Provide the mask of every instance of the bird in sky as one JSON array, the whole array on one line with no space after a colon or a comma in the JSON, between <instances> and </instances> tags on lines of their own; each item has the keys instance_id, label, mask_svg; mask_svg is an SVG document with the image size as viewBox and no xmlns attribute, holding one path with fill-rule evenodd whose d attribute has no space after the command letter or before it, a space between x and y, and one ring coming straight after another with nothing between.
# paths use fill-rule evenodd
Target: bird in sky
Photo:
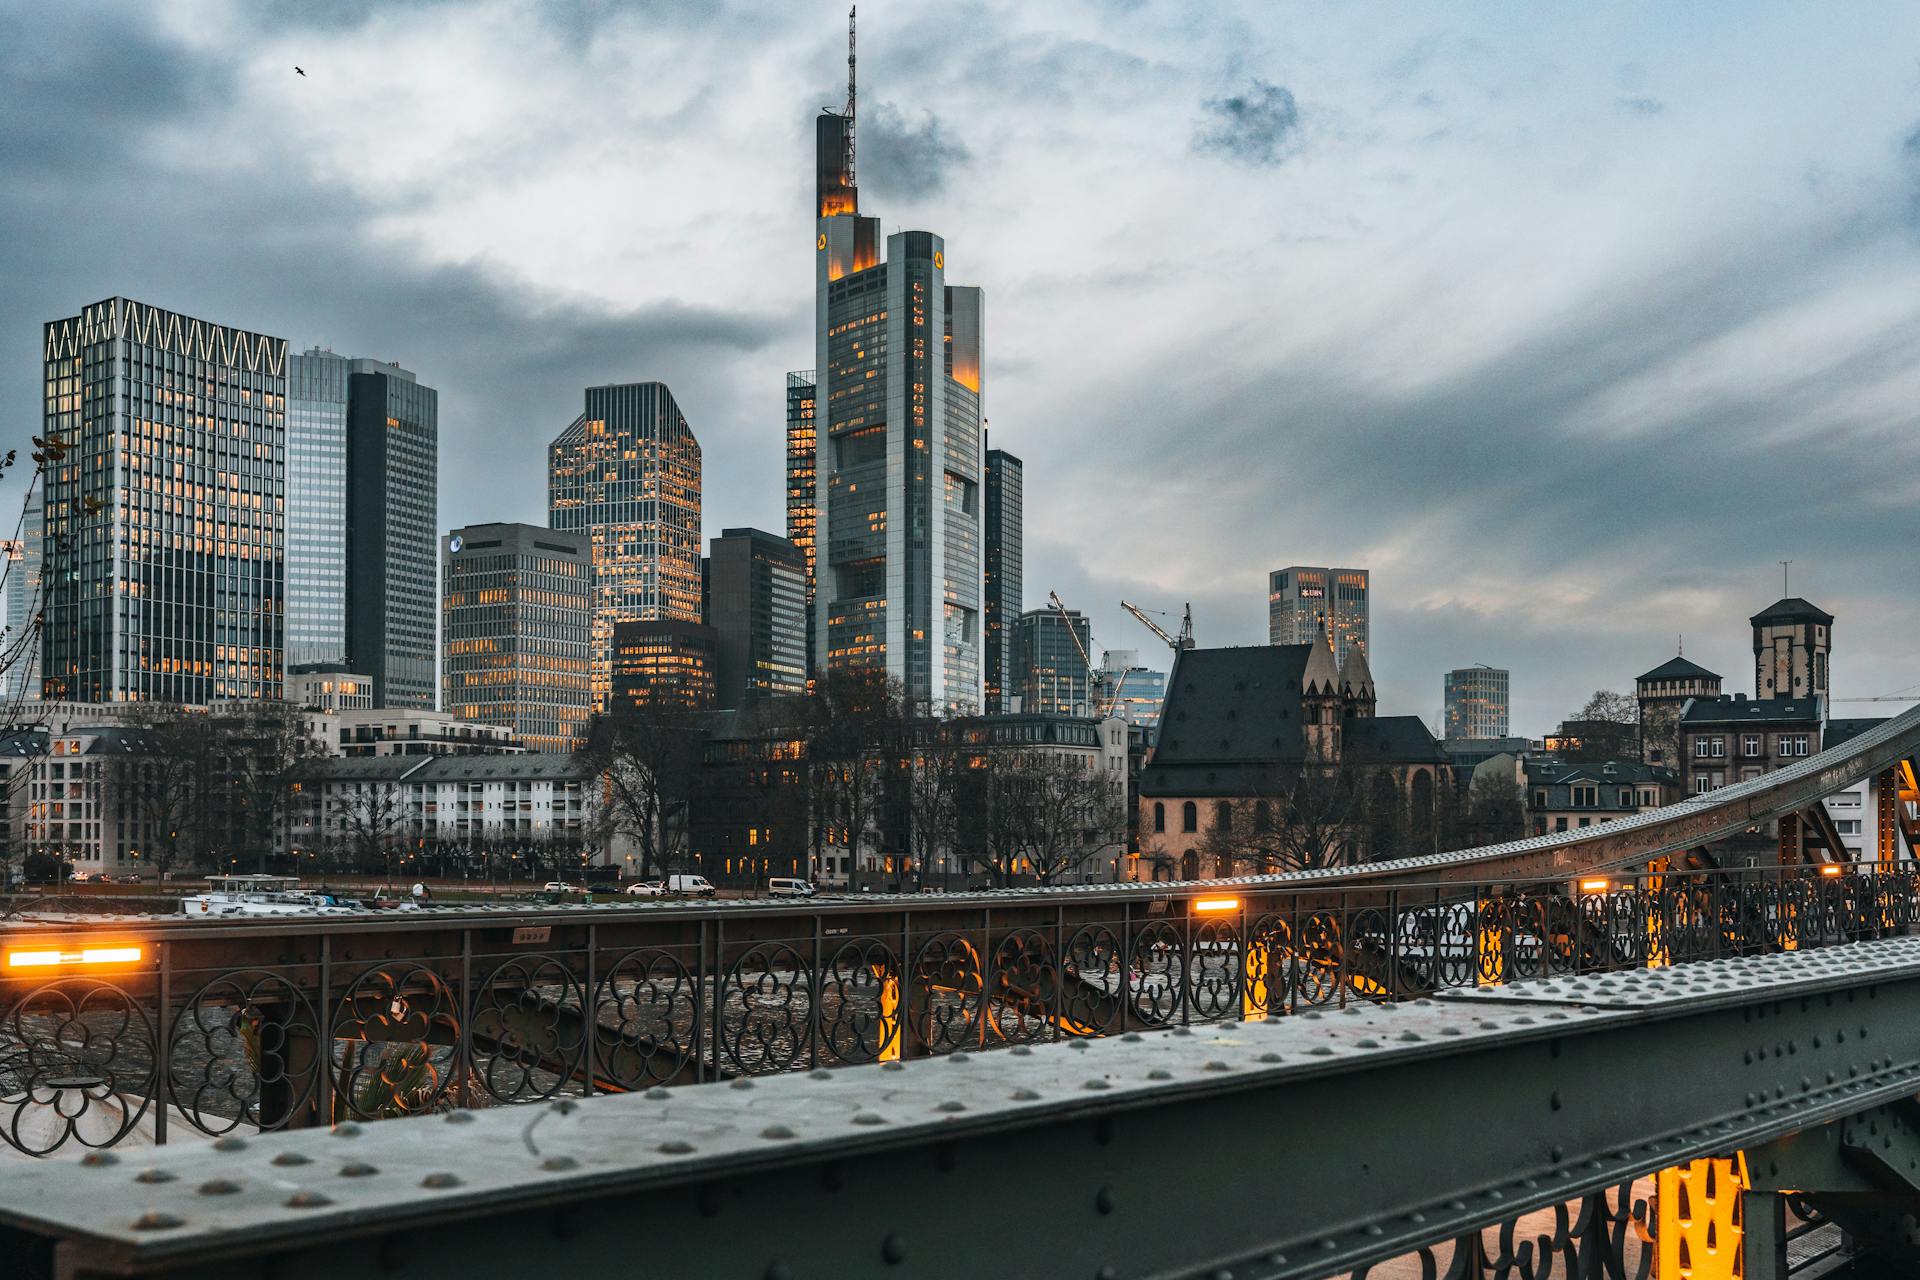
<instances>
[{"instance_id":1,"label":"bird in sky","mask_svg":"<svg viewBox=\"0 0 1920 1280\"><path fill-rule=\"evenodd\" d=\"M300 67L296 65L294 69L298 76L305 77L307 73Z\"/></svg>"}]
</instances>

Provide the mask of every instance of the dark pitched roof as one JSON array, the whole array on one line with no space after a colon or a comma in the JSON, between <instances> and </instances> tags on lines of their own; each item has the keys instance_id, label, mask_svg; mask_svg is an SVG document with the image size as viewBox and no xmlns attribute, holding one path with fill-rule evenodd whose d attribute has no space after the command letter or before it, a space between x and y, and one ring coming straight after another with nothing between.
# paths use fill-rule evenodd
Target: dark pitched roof
<instances>
[{"instance_id":1,"label":"dark pitched roof","mask_svg":"<svg viewBox=\"0 0 1920 1280\"><path fill-rule=\"evenodd\" d=\"M1529 785L1560 785L1576 781L1626 785L1649 782L1671 785L1678 781L1677 774L1671 768L1649 765L1637 760L1584 761L1580 762L1546 758L1528 758L1523 765Z\"/></svg>"},{"instance_id":2,"label":"dark pitched roof","mask_svg":"<svg viewBox=\"0 0 1920 1280\"><path fill-rule=\"evenodd\" d=\"M570 753L527 753L508 755L439 755L431 757L427 768L408 779L413 782L572 780L584 778L589 771Z\"/></svg>"},{"instance_id":3,"label":"dark pitched roof","mask_svg":"<svg viewBox=\"0 0 1920 1280\"><path fill-rule=\"evenodd\" d=\"M1680 656L1676 656L1638 677L1638 681L1692 679L1703 678L1715 680L1721 679L1720 675Z\"/></svg>"},{"instance_id":4,"label":"dark pitched roof","mask_svg":"<svg viewBox=\"0 0 1920 1280\"><path fill-rule=\"evenodd\" d=\"M1384 717L1349 717L1343 722L1341 743L1343 760L1355 764L1449 764L1450 760L1426 726L1417 716L1388 716Z\"/></svg>"},{"instance_id":5,"label":"dark pitched roof","mask_svg":"<svg viewBox=\"0 0 1920 1280\"><path fill-rule=\"evenodd\" d=\"M1752 617L1749 624L1757 626L1788 622L1801 622L1810 621L1830 626L1834 620L1832 616L1803 598L1791 597L1781 599Z\"/></svg>"},{"instance_id":6,"label":"dark pitched roof","mask_svg":"<svg viewBox=\"0 0 1920 1280\"><path fill-rule=\"evenodd\" d=\"M1165 696L1155 762L1162 765L1244 763L1268 763L1278 760L1299 761L1305 754L1305 740L1301 728L1302 677L1312 648L1308 645L1264 646L1187 650L1179 654Z\"/></svg>"},{"instance_id":7,"label":"dark pitched roof","mask_svg":"<svg viewBox=\"0 0 1920 1280\"><path fill-rule=\"evenodd\" d=\"M1829 748L1845 742L1885 723L1887 718L1842 718L1828 720L1822 739L1822 746Z\"/></svg>"},{"instance_id":8,"label":"dark pitched roof","mask_svg":"<svg viewBox=\"0 0 1920 1280\"><path fill-rule=\"evenodd\" d=\"M1714 699L1696 699L1687 706L1681 720L1684 725L1708 724L1771 723L1818 724L1821 718L1821 709L1818 700L1813 698L1779 699L1753 699L1730 695Z\"/></svg>"}]
</instances>

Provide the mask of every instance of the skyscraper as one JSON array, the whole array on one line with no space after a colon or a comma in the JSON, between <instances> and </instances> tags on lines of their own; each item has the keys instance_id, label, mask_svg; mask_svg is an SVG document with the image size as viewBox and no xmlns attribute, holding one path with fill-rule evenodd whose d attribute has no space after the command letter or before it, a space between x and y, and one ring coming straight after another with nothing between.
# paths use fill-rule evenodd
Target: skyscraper
<instances>
[{"instance_id":1,"label":"skyscraper","mask_svg":"<svg viewBox=\"0 0 1920 1280\"><path fill-rule=\"evenodd\" d=\"M1445 738L1450 741L1465 739L1499 739L1509 736L1509 671L1484 665L1448 671L1444 681L1444 698Z\"/></svg>"},{"instance_id":2,"label":"skyscraper","mask_svg":"<svg viewBox=\"0 0 1920 1280\"><path fill-rule=\"evenodd\" d=\"M45 476L45 608L42 688L48 698L88 701L145 700L201 704L223 699L278 697L283 679L287 341L114 297L45 325L43 435L64 442L70 451Z\"/></svg>"},{"instance_id":3,"label":"skyscraper","mask_svg":"<svg viewBox=\"0 0 1920 1280\"><path fill-rule=\"evenodd\" d=\"M727 529L710 543L707 624L715 631L715 674L717 705L732 710L762 698L799 695L806 691L805 643L806 625L804 560L799 550L787 539L753 528Z\"/></svg>"},{"instance_id":4,"label":"skyscraper","mask_svg":"<svg viewBox=\"0 0 1920 1280\"><path fill-rule=\"evenodd\" d=\"M878 255L879 219L860 215L854 169L852 84L846 113L823 112L816 120L817 165L816 282L816 503L819 519L815 606L815 669L874 665L901 681L908 698L937 711L976 712L982 695L981 400L983 384L983 324L981 290L947 284L945 242L930 231L901 231L887 238L885 261Z\"/></svg>"},{"instance_id":5,"label":"skyscraper","mask_svg":"<svg viewBox=\"0 0 1920 1280\"><path fill-rule=\"evenodd\" d=\"M580 745L591 708L591 545L587 536L518 523L489 523L452 530L443 545L445 637L443 674L447 708L456 718L507 727L533 751L571 752Z\"/></svg>"},{"instance_id":6,"label":"skyscraper","mask_svg":"<svg viewBox=\"0 0 1920 1280\"><path fill-rule=\"evenodd\" d=\"M1083 716L1093 715L1091 671L1082 655L1090 641L1089 622L1075 609L1063 613L1050 608L1029 611L1020 616L1014 627L1021 664L1019 688L1022 714L1051 714Z\"/></svg>"},{"instance_id":7,"label":"skyscraper","mask_svg":"<svg viewBox=\"0 0 1920 1280\"><path fill-rule=\"evenodd\" d=\"M1356 647L1364 654L1369 652L1369 570L1294 566L1270 573L1269 608L1269 632L1271 645L1313 644L1322 621L1334 643L1337 663L1344 664L1349 649Z\"/></svg>"},{"instance_id":8,"label":"skyscraper","mask_svg":"<svg viewBox=\"0 0 1920 1280\"><path fill-rule=\"evenodd\" d=\"M611 668L610 709L663 705L695 710L711 709L716 698L715 677L717 639L713 627L676 620L620 621L614 625Z\"/></svg>"},{"instance_id":9,"label":"skyscraper","mask_svg":"<svg viewBox=\"0 0 1920 1280\"><path fill-rule=\"evenodd\" d=\"M341 664L372 679L377 707L436 708L437 539L437 392L395 363L347 357L316 348L289 359L288 458L288 665Z\"/></svg>"},{"instance_id":10,"label":"skyscraper","mask_svg":"<svg viewBox=\"0 0 1920 1280\"><path fill-rule=\"evenodd\" d=\"M1019 692L1020 673L1014 628L1023 610L1023 465L1020 459L1002 450L989 449L986 454L985 480L984 629L984 702L987 715L1000 714L1009 709L1010 699Z\"/></svg>"},{"instance_id":11,"label":"skyscraper","mask_svg":"<svg viewBox=\"0 0 1920 1280\"><path fill-rule=\"evenodd\" d=\"M656 382L587 387L584 411L549 446L550 522L553 528L588 534L594 563L593 688L595 709L604 707L611 691L613 632L617 621L701 621L701 449L666 385Z\"/></svg>"},{"instance_id":12,"label":"skyscraper","mask_svg":"<svg viewBox=\"0 0 1920 1280\"><path fill-rule=\"evenodd\" d=\"M44 538L44 489L35 488L23 509L19 538L3 543L8 562L6 575L5 650L10 660L4 675L4 696L8 703L40 699L41 663L40 634L35 622L42 606Z\"/></svg>"},{"instance_id":13,"label":"skyscraper","mask_svg":"<svg viewBox=\"0 0 1920 1280\"><path fill-rule=\"evenodd\" d=\"M806 620L805 662L811 672L814 650L814 636L816 493L815 378L813 370L788 372L786 388L787 484L786 497L786 531L788 540L801 552L804 560Z\"/></svg>"}]
</instances>

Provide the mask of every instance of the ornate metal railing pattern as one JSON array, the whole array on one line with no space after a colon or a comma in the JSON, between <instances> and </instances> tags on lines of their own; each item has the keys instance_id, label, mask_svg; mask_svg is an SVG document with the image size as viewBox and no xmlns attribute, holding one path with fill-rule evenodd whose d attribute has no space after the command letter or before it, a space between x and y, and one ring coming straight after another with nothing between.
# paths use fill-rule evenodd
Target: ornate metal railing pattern
<instances>
[{"instance_id":1,"label":"ornate metal railing pattern","mask_svg":"<svg viewBox=\"0 0 1920 1280\"><path fill-rule=\"evenodd\" d=\"M1347 890L1118 904L1110 918L1069 918L1063 907L926 904L865 914L826 900L755 917L750 931L725 918L586 916L577 928L519 929L495 916L417 932L378 932L356 920L313 934L304 950L261 930L213 924L171 932L128 972L0 980L0 1142L26 1154L278 1128L843 1065L1229 1019L1266 1019L1354 1001L1404 999L1467 987L1837 944L1908 932L1920 907L1920 874L1908 867L1826 876L1807 868L1614 878L1603 881Z\"/></svg>"}]
</instances>

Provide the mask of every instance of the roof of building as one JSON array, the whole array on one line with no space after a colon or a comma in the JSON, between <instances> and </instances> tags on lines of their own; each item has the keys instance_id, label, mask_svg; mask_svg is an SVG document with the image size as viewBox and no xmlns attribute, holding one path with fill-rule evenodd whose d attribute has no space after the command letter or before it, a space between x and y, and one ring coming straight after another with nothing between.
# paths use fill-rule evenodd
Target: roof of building
<instances>
[{"instance_id":1,"label":"roof of building","mask_svg":"<svg viewBox=\"0 0 1920 1280\"><path fill-rule=\"evenodd\" d=\"M1885 723L1886 717L1876 718L1842 718L1830 719L1825 726L1822 739L1822 746L1828 748L1841 744Z\"/></svg>"},{"instance_id":2,"label":"roof of building","mask_svg":"<svg viewBox=\"0 0 1920 1280\"><path fill-rule=\"evenodd\" d=\"M1323 622L1321 622L1309 650L1302 677L1302 688L1309 693L1338 693L1340 689L1340 674L1335 662L1334 651Z\"/></svg>"},{"instance_id":3,"label":"roof of building","mask_svg":"<svg viewBox=\"0 0 1920 1280\"><path fill-rule=\"evenodd\" d=\"M1681 718L1682 725L1714 724L1765 723L1819 724L1821 717L1820 701L1812 698L1780 699L1752 699L1740 694L1696 699L1688 704Z\"/></svg>"},{"instance_id":4,"label":"roof of building","mask_svg":"<svg viewBox=\"0 0 1920 1280\"><path fill-rule=\"evenodd\" d=\"M410 780L416 782L570 780L584 777L588 771L572 753L528 753L516 755L444 755L429 757L428 767Z\"/></svg>"},{"instance_id":5,"label":"roof of building","mask_svg":"<svg viewBox=\"0 0 1920 1280\"><path fill-rule=\"evenodd\" d=\"M1297 760L1306 754L1300 711L1304 674L1313 645L1257 646L1186 650L1179 653L1163 705L1161 729L1155 757L1155 764L1270 762L1278 758ZM1325 661L1332 676L1330 654Z\"/></svg>"},{"instance_id":6,"label":"roof of building","mask_svg":"<svg viewBox=\"0 0 1920 1280\"><path fill-rule=\"evenodd\" d=\"M1721 675L1681 656L1677 655L1638 677L1638 681L1697 679L1721 680Z\"/></svg>"},{"instance_id":7,"label":"roof of building","mask_svg":"<svg viewBox=\"0 0 1920 1280\"><path fill-rule=\"evenodd\" d=\"M1803 598L1789 597L1780 600L1750 618L1750 625L1759 626L1780 623L1811 621L1830 626L1834 620L1832 616Z\"/></svg>"},{"instance_id":8,"label":"roof of building","mask_svg":"<svg viewBox=\"0 0 1920 1280\"><path fill-rule=\"evenodd\" d=\"M1666 785L1676 785L1679 777L1672 768L1650 765L1637 760L1626 759L1603 761L1566 761L1555 758L1530 757L1523 764L1529 785L1557 785L1579 782L1630 784L1650 782Z\"/></svg>"},{"instance_id":9,"label":"roof of building","mask_svg":"<svg viewBox=\"0 0 1920 1280\"><path fill-rule=\"evenodd\" d=\"M1384 717L1347 717L1342 726L1342 754L1347 761L1358 764L1449 764L1450 760L1425 724L1416 716L1388 716Z\"/></svg>"},{"instance_id":10,"label":"roof of building","mask_svg":"<svg viewBox=\"0 0 1920 1280\"><path fill-rule=\"evenodd\" d=\"M1375 697L1375 685L1363 647L1357 643L1349 646L1345 660L1341 663L1339 677L1343 694L1371 699Z\"/></svg>"},{"instance_id":11,"label":"roof of building","mask_svg":"<svg viewBox=\"0 0 1920 1280\"><path fill-rule=\"evenodd\" d=\"M301 781L324 782L356 782L397 781L406 778L439 756L397 755L317 758L300 764L294 775Z\"/></svg>"}]
</instances>

